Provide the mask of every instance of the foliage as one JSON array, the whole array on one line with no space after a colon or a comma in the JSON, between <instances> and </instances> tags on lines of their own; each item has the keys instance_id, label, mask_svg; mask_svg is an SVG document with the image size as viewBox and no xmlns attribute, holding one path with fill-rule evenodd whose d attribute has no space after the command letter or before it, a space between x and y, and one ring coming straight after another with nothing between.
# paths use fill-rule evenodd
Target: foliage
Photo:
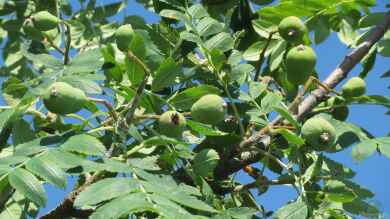
<instances>
[{"instance_id":1,"label":"foliage","mask_svg":"<svg viewBox=\"0 0 390 219\"><path fill-rule=\"evenodd\" d=\"M226 218L238 219L270 217L284 219L324 218L381 217L381 212L368 201L374 194L351 180L356 173L342 164L330 159L328 155L353 147L352 155L355 160L362 161L376 152L390 158L390 137L376 137L352 123L335 119L331 115L333 109L354 104L376 104L390 109L390 100L383 96L373 95L359 95L331 105L320 104L303 118L296 115L296 107L303 92L312 90L313 86L300 87L288 80L285 59L293 45L283 39L278 32L279 21L290 16L300 17L306 26L301 40L308 48L325 42L331 33L336 33L341 43L355 49L370 36L374 27L386 19L386 13L371 13L370 8L376 5L375 0L224 0L181 1L175 0L136 0L161 18L158 23L148 24L141 16L115 16L127 8L127 1L98 4L94 1L80 1L81 8L66 0L34 1L0 1L0 35L3 63L0 69L2 92L5 103L0 113L0 218L34 218L52 197L47 196L44 185L49 184L65 189L70 176L76 178L77 183L62 205L48 214L46 218L70 217L76 215L87 215L91 218ZM81 112L57 114L46 109L42 101L50 86L59 82L70 85L88 96L88 100L83 102ZM301 133L302 123L312 116L323 117L337 132L337 141L324 151L316 151ZM190 112L193 104L207 94L219 95L227 103L223 122L206 122L193 119ZM279 209L266 209L255 200L254 190L260 195L270 187L287 184L297 191L297 197ZM363 69L359 76L363 79L373 67L377 56L389 57L390 35L388 30L384 37L374 44L361 61ZM170 134L168 125L161 134L158 123L161 114L168 111L176 111L185 117L179 131ZM265 134L262 141L244 148L236 146L260 132ZM242 186L234 174L242 169L253 178L253 182ZM65 109L72 105L72 91L66 90L67 102L56 102L56 108ZM269 180L263 173L267 168L279 176ZM286 122L276 124L271 120L276 113ZM44 11L38 28L33 16ZM248 165L255 164L261 166L260 170ZM177 122L175 118L170 118L173 125ZM317 72L309 72L315 77Z\"/></svg>"}]
</instances>

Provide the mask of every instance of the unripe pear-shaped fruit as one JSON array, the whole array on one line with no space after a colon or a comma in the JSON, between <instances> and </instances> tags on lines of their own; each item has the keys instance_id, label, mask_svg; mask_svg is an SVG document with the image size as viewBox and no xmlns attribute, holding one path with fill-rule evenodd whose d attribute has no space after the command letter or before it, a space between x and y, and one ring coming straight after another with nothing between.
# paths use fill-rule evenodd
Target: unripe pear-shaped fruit
<instances>
[{"instance_id":1,"label":"unripe pear-shaped fruit","mask_svg":"<svg viewBox=\"0 0 390 219\"><path fill-rule=\"evenodd\" d=\"M160 133L165 135L169 137L180 137L185 129L186 125L186 120L184 116L180 113L175 111L167 111L160 116L159 121L159 127Z\"/></svg>"},{"instance_id":2,"label":"unripe pear-shaped fruit","mask_svg":"<svg viewBox=\"0 0 390 219\"><path fill-rule=\"evenodd\" d=\"M341 105L346 101L341 97L335 96L330 98L326 101L326 105L329 106L335 106L331 108L330 112L333 118L341 121L345 121L348 117L349 113L349 109L348 106L344 105Z\"/></svg>"},{"instance_id":3,"label":"unripe pear-shaped fruit","mask_svg":"<svg viewBox=\"0 0 390 219\"><path fill-rule=\"evenodd\" d=\"M191 113L192 117L194 120L202 123L215 125L223 120L225 115L225 107L226 103L225 102L220 96L213 94L203 95L198 101L195 102L191 108Z\"/></svg>"},{"instance_id":4,"label":"unripe pear-shaped fruit","mask_svg":"<svg viewBox=\"0 0 390 219\"><path fill-rule=\"evenodd\" d=\"M366 91L366 84L364 80L362 78L358 77L353 77L347 81L342 87L342 94L343 96L348 98L353 97L358 97L364 95Z\"/></svg>"},{"instance_id":5,"label":"unripe pear-shaped fruit","mask_svg":"<svg viewBox=\"0 0 390 219\"><path fill-rule=\"evenodd\" d=\"M290 16L285 18L279 23L278 30L280 35L287 41L293 43L301 42L304 35L306 31L306 27L302 21L297 17L294 16Z\"/></svg>"},{"instance_id":6,"label":"unripe pear-shaped fruit","mask_svg":"<svg viewBox=\"0 0 390 219\"><path fill-rule=\"evenodd\" d=\"M115 34L115 38L118 49L124 52L126 52L129 48L134 32L134 31L131 25L130 24L126 24L121 26L116 30Z\"/></svg>"},{"instance_id":7,"label":"unripe pear-shaped fruit","mask_svg":"<svg viewBox=\"0 0 390 219\"><path fill-rule=\"evenodd\" d=\"M322 118L318 117L314 117L309 119L303 124L301 131L302 135L302 136L306 141L306 142L312 146L314 150L321 151L325 150L329 147L335 144L336 138L336 131L334 127L326 120Z\"/></svg>"},{"instance_id":8,"label":"unripe pear-shaped fruit","mask_svg":"<svg viewBox=\"0 0 390 219\"><path fill-rule=\"evenodd\" d=\"M57 17L46 11L41 11L37 13L33 16L33 19L34 25L38 30L43 31L47 31L56 28L60 20Z\"/></svg>"},{"instance_id":9,"label":"unripe pear-shaped fruit","mask_svg":"<svg viewBox=\"0 0 390 219\"><path fill-rule=\"evenodd\" d=\"M292 83L297 85L300 84L304 84L308 79L315 69L317 58L316 54L312 48L304 45L299 45L289 50L286 56L287 79Z\"/></svg>"},{"instance_id":10,"label":"unripe pear-shaped fruit","mask_svg":"<svg viewBox=\"0 0 390 219\"><path fill-rule=\"evenodd\" d=\"M51 112L57 114L63 115L72 113L76 113L82 109L87 101L88 101L87 97L83 91L68 84L64 82L56 82L51 85L43 96L43 102L46 108Z\"/></svg>"}]
</instances>

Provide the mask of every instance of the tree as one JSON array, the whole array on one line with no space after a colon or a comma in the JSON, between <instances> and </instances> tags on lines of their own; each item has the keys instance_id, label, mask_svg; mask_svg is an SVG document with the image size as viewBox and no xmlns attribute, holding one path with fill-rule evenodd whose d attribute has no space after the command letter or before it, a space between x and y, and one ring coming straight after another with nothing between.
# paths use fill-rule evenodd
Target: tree
<instances>
[{"instance_id":1,"label":"tree","mask_svg":"<svg viewBox=\"0 0 390 219\"><path fill-rule=\"evenodd\" d=\"M138 1L161 17L159 23L147 24L140 16L129 16L112 21L111 17L127 7L127 1L99 5L94 1L80 1L80 9L71 1L10 1L0 1L0 29L4 64L0 70L3 77L2 92L6 105L0 108L0 218L25 218L36 217L38 210L46 204L48 198L43 185L51 184L64 189L70 176L77 178L77 184L60 205L41 218L265 218L291 219L348 218L359 216L378 218L382 213L366 200L375 194L353 181L354 171L327 156L353 146L353 157L360 161L377 152L390 158L390 138L374 136L368 131L346 120L350 104L375 104L390 108L390 100L383 96L365 94L365 78L374 66L377 55L388 57L390 49L390 12L371 13L370 8L376 5L374 0L286 0L275 2L268 0L185 1L167 0ZM337 32L340 41L352 49L324 81L320 82L315 71L316 55L311 48L323 43L332 32ZM268 192L268 187L289 184L297 193L297 197L274 213L256 201L256 196ZM233 175L242 169L254 181L243 185ZM360 74L344 83L350 71L360 63L363 68ZM265 169L274 172L279 177L271 178L265 174ZM343 83L341 91L336 90L336 86Z\"/></svg>"}]
</instances>

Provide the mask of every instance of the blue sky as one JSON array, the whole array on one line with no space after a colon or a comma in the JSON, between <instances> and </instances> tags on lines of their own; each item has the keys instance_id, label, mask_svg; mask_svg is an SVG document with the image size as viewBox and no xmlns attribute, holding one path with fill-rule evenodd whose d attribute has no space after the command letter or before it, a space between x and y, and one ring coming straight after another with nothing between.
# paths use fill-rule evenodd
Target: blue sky
<instances>
[{"instance_id":1,"label":"blue sky","mask_svg":"<svg viewBox=\"0 0 390 219\"><path fill-rule=\"evenodd\" d=\"M360 163L354 162L351 156L351 148L340 153L330 155L330 157L352 168L357 174L354 181L372 190L376 195L372 201L384 212L390 213L390 188L389 190L390 176L390 159L384 157L377 154ZM378 106L359 105L350 107L350 114L348 121L352 122L368 130L376 136L384 136L388 134L390 130L389 116L385 115L387 109ZM324 43L314 46L318 59L317 69L320 79L324 79L337 65L350 50L339 41L336 34L332 34ZM390 79L384 79L379 77L390 69L389 59L378 55L375 66L366 79L368 85L367 94L383 95L389 97L389 91ZM283 186L271 187L269 191L257 199L267 210L274 210L280 207L287 201L296 197L295 191L292 188ZM49 198L49 202L45 208L41 210L41 214L48 211L53 208L62 201L65 195L70 191L73 186L74 180L69 180L67 190L63 190L57 189L51 186L46 186ZM133 0L129 0L129 5L126 10L126 15L138 15L143 17L148 22L154 22L158 21L158 17L147 11ZM377 0L378 6L374 8L374 11L385 11L385 0ZM250 179L244 174L239 174L238 177L242 182L249 182ZM356 76L360 71L362 67L358 66L351 72L350 76ZM115 19L119 19L123 17L124 13L120 13ZM96 1L102 3L115 2L114 1ZM78 1L72 1L78 8ZM3 99L0 99L0 104L4 105ZM3 60L0 60L1 65Z\"/></svg>"}]
</instances>

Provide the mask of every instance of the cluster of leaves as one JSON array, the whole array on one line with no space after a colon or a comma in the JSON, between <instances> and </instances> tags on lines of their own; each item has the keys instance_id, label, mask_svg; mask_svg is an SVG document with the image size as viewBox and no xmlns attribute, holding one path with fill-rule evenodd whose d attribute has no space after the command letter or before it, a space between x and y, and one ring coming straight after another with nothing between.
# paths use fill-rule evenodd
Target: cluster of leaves
<instances>
[{"instance_id":1,"label":"cluster of leaves","mask_svg":"<svg viewBox=\"0 0 390 219\"><path fill-rule=\"evenodd\" d=\"M337 129L337 144L324 152L313 151L300 134L301 124L287 108L297 94L298 88L287 81L284 63L285 54L291 46L277 34L277 25L286 16L302 17L313 37L307 33L303 41L306 45L323 43L332 32L336 32L341 42L352 48L356 47L368 37L372 28L384 18L385 13L370 13L369 8L375 5L375 0L282 0L271 6L269 0L182 1L172 0L137 1L162 16L158 24L148 24L139 16L109 19L127 7L127 1L100 5L93 1L80 1L81 8L77 9L68 0L46 1L0 1L0 40L3 44L2 54L4 63L0 70L3 77L2 92L6 104L0 114L0 218L35 218L40 208L46 206L47 198L43 185L47 183L66 189L68 177L74 176L77 180L74 190L84 188L75 198L72 208L90 213L90 218L120 218L127 215L151 218L265 218L271 215L275 218L351 218L353 214L368 217L380 217L380 210L366 201L375 194L351 181L355 172L330 158L325 153L336 153L354 145L352 156L360 162L376 151L390 157L390 137L375 138L367 131L351 123L334 119L328 113L334 106L319 105L311 115L318 114L331 123ZM283 117L290 125L273 128L269 146L256 162L264 168L253 174L259 194L267 191L268 186L284 184L292 185L298 192L298 197L273 213L257 203L250 189L238 189L240 181L231 176L230 162L247 158L256 147L246 148L238 153L235 146L254 133L269 125L275 113ZM210 93L224 97L228 105L226 120L215 126L211 126L187 119L187 129L181 138L172 138L160 135L155 117L170 109L186 113L199 98ZM54 81L63 81L86 92L92 98L79 114L56 115L46 110L39 98ZM43 32L41 40L32 37L21 30L26 21L35 13L44 9L64 20L56 29ZM363 69L360 75L363 79L373 67L377 55L390 56L389 30L385 37L374 46L361 62ZM121 24L131 24L135 31L128 50L138 59L133 59L116 48L114 32ZM383 96L372 95L348 99L343 105L358 104L377 104L389 108L390 100ZM134 119L127 129L122 126L134 97L141 95ZM261 182L259 178L266 168L277 174L278 178ZM106 110L95 102L96 98L106 101L113 109ZM218 152L218 156L211 157L205 156L205 149ZM140 95L137 89L145 79L148 83ZM119 116L116 120L112 115L112 110ZM253 80L256 75L260 75L260 80ZM83 187L92 178L96 180ZM144 64L152 73L145 71Z\"/></svg>"}]
</instances>

